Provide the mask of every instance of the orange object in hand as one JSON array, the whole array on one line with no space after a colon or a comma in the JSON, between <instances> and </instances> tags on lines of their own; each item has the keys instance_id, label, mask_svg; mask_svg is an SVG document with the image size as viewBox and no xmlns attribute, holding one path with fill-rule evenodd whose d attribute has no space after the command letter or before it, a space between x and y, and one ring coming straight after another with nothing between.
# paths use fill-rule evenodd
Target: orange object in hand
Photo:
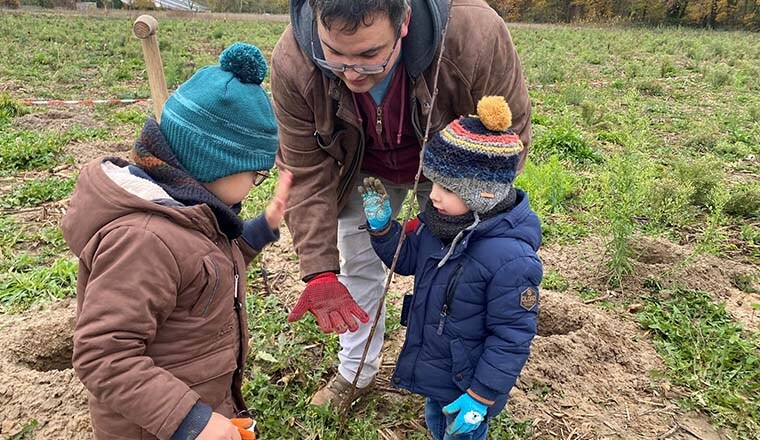
<instances>
[{"instance_id":1,"label":"orange object in hand","mask_svg":"<svg viewBox=\"0 0 760 440\"><path fill-rule=\"evenodd\" d=\"M254 420L250 418L234 418L230 419L231 423L237 428L242 440L256 440L256 424Z\"/></svg>"}]
</instances>

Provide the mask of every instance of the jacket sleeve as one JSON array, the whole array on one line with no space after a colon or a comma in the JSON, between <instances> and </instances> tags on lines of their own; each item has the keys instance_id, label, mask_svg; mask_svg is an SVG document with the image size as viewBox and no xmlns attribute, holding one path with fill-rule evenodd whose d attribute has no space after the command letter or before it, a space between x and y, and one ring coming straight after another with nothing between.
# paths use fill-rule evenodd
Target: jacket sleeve
<instances>
[{"instance_id":1,"label":"jacket sleeve","mask_svg":"<svg viewBox=\"0 0 760 440\"><path fill-rule=\"evenodd\" d=\"M154 339L158 327L164 322L175 307L180 274L175 258L167 246L152 232L130 227L122 227L113 230L103 237L94 253L89 279L77 316L74 334L73 365L77 375L91 394L100 402L161 439L169 439L174 433L199 399L199 395L168 371L154 365L153 360L145 354L147 345Z\"/></svg>"},{"instance_id":2,"label":"jacket sleeve","mask_svg":"<svg viewBox=\"0 0 760 440\"><path fill-rule=\"evenodd\" d=\"M243 255L246 266L247 267L263 249L267 245L279 239L279 229L273 231L267 222L265 215L261 214L253 219L244 222L243 232L241 236L240 248Z\"/></svg>"},{"instance_id":3,"label":"jacket sleeve","mask_svg":"<svg viewBox=\"0 0 760 440\"><path fill-rule=\"evenodd\" d=\"M285 215L285 219L292 236L295 250L299 257L301 278L317 273L330 271L339 272L339 256L337 248L337 229L338 203L337 198L340 170L336 160L319 147L314 136L315 130L314 110L309 104L306 94L307 87L287 75L299 69L293 66L303 64L303 59L289 27L283 35L272 55L271 86L275 112L278 121L280 145L277 156L277 166L293 172L293 182Z\"/></svg>"},{"instance_id":4,"label":"jacket sleeve","mask_svg":"<svg viewBox=\"0 0 760 440\"><path fill-rule=\"evenodd\" d=\"M508 395L516 381L529 356L531 342L537 331L538 289L542 276L542 265L536 257L519 257L507 263L498 270L487 289L487 306L486 325L489 331L482 354L476 366L474 377L470 389L478 395L490 400L496 400L499 396ZM529 296L520 301L524 292ZM529 300L533 294L534 304Z\"/></svg>"},{"instance_id":5,"label":"jacket sleeve","mask_svg":"<svg viewBox=\"0 0 760 440\"><path fill-rule=\"evenodd\" d=\"M521 63L510 34L502 19L498 18L498 23L493 26L493 37L489 44L480 44L480 51L474 74L472 89L473 102L477 103L482 96L496 95L505 97L512 113L512 128L519 135L524 147L518 167L518 172L524 168L526 157L532 140L531 125L531 107L529 94L523 76Z\"/></svg>"},{"instance_id":6,"label":"jacket sleeve","mask_svg":"<svg viewBox=\"0 0 760 440\"><path fill-rule=\"evenodd\" d=\"M390 268L401 236L404 232L400 224L395 220L391 222L390 230L386 234L379 236L371 236L371 243L376 253L388 268ZM394 272L400 275L414 275L416 268L419 238L415 230L407 233L399 255L396 267Z\"/></svg>"}]
</instances>

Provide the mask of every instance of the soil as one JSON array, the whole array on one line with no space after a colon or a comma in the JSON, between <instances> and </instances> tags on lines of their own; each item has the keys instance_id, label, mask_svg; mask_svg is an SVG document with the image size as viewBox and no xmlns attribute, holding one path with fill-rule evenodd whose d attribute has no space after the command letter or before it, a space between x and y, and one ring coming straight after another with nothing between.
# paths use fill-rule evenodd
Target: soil
<instances>
[{"instance_id":1,"label":"soil","mask_svg":"<svg viewBox=\"0 0 760 440\"><path fill-rule=\"evenodd\" d=\"M618 290L607 290L604 265L604 239L592 237L573 245L547 245L539 252L547 271L557 271L570 285L564 292L542 289L538 334L534 341L530 359L513 391L507 409L515 420L531 420L535 438L590 439L724 439L729 437L711 427L705 415L685 412L675 404L682 391L651 373L664 367L649 338L628 310L628 305L656 292L645 287L654 278L664 287L681 287L712 292L716 301L724 302L736 320L752 327L760 323L759 312L752 310L751 303L760 303L759 295L738 290L731 281L739 274L757 274L756 266L712 257L693 257L692 249L660 238L637 237L634 271ZM2 315L0 330L0 439L8 439L36 419L40 424L27 438L89 439L91 435L86 392L71 368L72 334L75 301L71 299L43 305L18 315ZM292 305L303 288L288 231L283 227L281 241L270 246L261 257L262 277L252 282L252 291L276 295L287 305ZM394 408L402 399L421 407L423 399L391 388L388 381L404 337L402 328L390 336L386 342L376 396L380 401L380 410ZM103 142L76 145L69 152L77 157L73 172L87 160L109 151L123 156L129 150L125 143L109 144ZM28 115L18 123L48 129L65 126L69 120L85 120L74 114ZM396 302L413 287L411 277L397 277L391 288L391 301ZM585 301L573 293L585 288L596 289L612 304L606 307L602 301ZM381 433L383 438L403 438L409 429L424 430L422 417L411 425ZM31 215L23 220L33 222L41 220ZM61 216L43 218L48 222Z\"/></svg>"}]
</instances>

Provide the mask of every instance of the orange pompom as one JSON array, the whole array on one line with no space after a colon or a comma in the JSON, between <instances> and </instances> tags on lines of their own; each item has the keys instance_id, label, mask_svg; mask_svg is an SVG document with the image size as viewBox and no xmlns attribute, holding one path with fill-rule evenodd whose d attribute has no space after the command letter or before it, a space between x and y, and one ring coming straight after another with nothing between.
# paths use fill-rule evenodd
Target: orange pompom
<instances>
[{"instance_id":1,"label":"orange pompom","mask_svg":"<svg viewBox=\"0 0 760 440\"><path fill-rule=\"evenodd\" d=\"M512 121L512 115L508 105L504 97L500 96L486 96L481 98L477 105L477 113L481 121L486 128L492 131L505 131L510 128Z\"/></svg>"}]
</instances>

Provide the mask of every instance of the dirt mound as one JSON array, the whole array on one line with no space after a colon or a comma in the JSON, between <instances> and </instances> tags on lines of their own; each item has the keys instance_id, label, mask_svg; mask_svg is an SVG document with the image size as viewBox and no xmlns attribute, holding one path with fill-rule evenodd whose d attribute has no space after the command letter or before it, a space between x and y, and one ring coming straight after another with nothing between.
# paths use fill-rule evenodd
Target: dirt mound
<instances>
[{"instance_id":1,"label":"dirt mound","mask_svg":"<svg viewBox=\"0 0 760 440\"><path fill-rule=\"evenodd\" d=\"M35 419L39 424L30 438L61 438L78 440L91 438L91 430L87 406L86 392L71 368L72 338L71 322L74 316L75 304L72 300L54 303L47 309L38 308L17 316L6 316L0 336L0 374L4 378L0 387L0 438L9 438Z\"/></svg>"},{"instance_id":2,"label":"dirt mound","mask_svg":"<svg viewBox=\"0 0 760 440\"><path fill-rule=\"evenodd\" d=\"M102 156L116 156L129 160L129 154L133 145L133 141L113 141L95 140L97 141L78 142L67 146L66 149L69 154L76 158L77 165L81 166L92 160Z\"/></svg>"},{"instance_id":3,"label":"dirt mound","mask_svg":"<svg viewBox=\"0 0 760 440\"><path fill-rule=\"evenodd\" d=\"M659 289L679 288L709 292L716 302L725 302L727 309L736 320L755 329L760 323L760 312L752 308L752 304L760 303L760 294L741 291L735 286L737 277L755 276L759 273L757 267L739 262L720 258L710 255L696 255L692 246L680 245L663 238L639 236L633 240L635 253L633 261L633 273L624 279L620 288L612 295L621 300L638 301L642 295L651 295ZM580 291L587 287L604 293L608 290L604 240L599 237L591 237L579 243L570 246L548 245L539 252L546 270L554 270L567 280L570 291Z\"/></svg>"}]
</instances>

